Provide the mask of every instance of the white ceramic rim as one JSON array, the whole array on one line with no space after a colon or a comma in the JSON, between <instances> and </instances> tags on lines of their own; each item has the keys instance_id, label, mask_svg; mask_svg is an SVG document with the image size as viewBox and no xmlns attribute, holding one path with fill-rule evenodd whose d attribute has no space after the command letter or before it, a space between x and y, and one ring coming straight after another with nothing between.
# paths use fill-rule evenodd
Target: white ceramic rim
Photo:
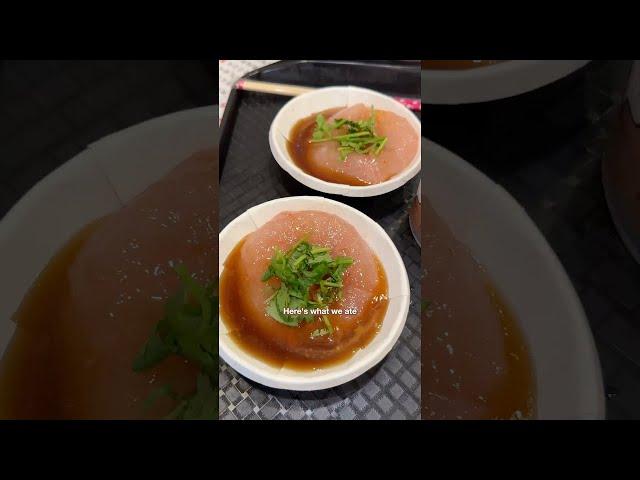
<instances>
[{"instance_id":1,"label":"white ceramic rim","mask_svg":"<svg viewBox=\"0 0 640 480\"><path fill-rule=\"evenodd\" d=\"M227 335L222 333L226 329L220 314L219 356L232 368L249 379L269 387L297 391L314 391L335 387L355 379L382 361L395 345L405 325L410 305L410 289L408 276L402 259L394 243L381 226L359 210L339 202L322 197L301 196L275 199L253 207L237 217L224 228L220 234L220 248L219 271L222 275L224 260L236 243L234 239L228 240L230 233L238 224L251 218L251 212L266 206L275 207L275 211L295 211L295 205L301 200L313 204L314 208L323 209L323 204L332 206L332 212L341 216L362 219L370 228L370 232L384 243L385 252L377 251L370 245L380 260L385 263L382 252L394 262L399 270L400 292L407 292L396 296L400 301L398 314L393 319L389 308L382 323L392 322L392 329L376 348L374 346L382 331L378 333L370 343L345 362L330 367L326 370L305 372L299 376L289 377L285 374L272 372L273 368L254 358L248 353L244 351ZM233 242L233 245L226 245L226 242ZM302 211L311 208L298 208Z\"/></svg>"},{"instance_id":2,"label":"white ceramic rim","mask_svg":"<svg viewBox=\"0 0 640 480\"><path fill-rule=\"evenodd\" d=\"M178 111L147 120L106 136L90 144L82 151L45 176L21 197L0 221L0 260L12 273L12 283L0 293L0 357L16 329L11 317L36 278L54 255L75 233L92 221L115 210L156 181L181 161L198 150L216 147L218 132L216 127L217 109L214 105ZM48 230L48 235L33 234L34 229ZM171 134L173 130L178 132L176 141ZM21 264L19 269L6 265ZM149 151L156 152L150 155L140 154ZM59 215L58 211L65 211L65 215Z\"/></svg>"},{"instance_id":3,"label":"white ceramic rim","mask_svg":"<svg viewBox=\"0 0 640 480\"><path fill-rule=\"evenodd\" d=\"M510 60L495 64L464 70L421 70L421 93L422 103L429 104L464 104L484 102L506 98L522 94L544 86L569 75L587 64L591 60Z\"/></svg>"},{"instance_id":4,"label":"white ceramic rim","mask_svg":"<svg viewBox=\"0 0 640 480\"><path fill-rule=\"evenodd\" d=\"M443 165L454 175L476 185L473 189L481 190L505 211L498 215L507 223L522 232L535 251L540 263L544 262L548 272L548 277L544 283L557 286L557 304L563 306L567 314L564 318L572 331L571 337L580 347L581 360L578 367L566 375L575 374L575 378L566 378L567 385L574 381L573 386L582 391L575 399L577 411L560 413L553 407L555 391L546 390L542 399L540 387L541 379L536 359L534 355L534 368L538 389L538 419L605 419L605 401L601 367L591 331L583 308L578 296L564 268L545 238L524 210L509 193L474 167L453 153L434 143L423 138L423 147L426 157ZM489 265L483 264L499 288L503 287L493 274ZM508 297L504 299L514 311L517 317L522 317ZM561 358L554 357L553 362L560 369L565 366ZM471 251L475 254L472 242L465 242ZM524 336L529 340L527 332L521 320ZM425 183L425 189L431 188L429 183ZM440 182L444 179L433 179L434 182ZM431 179L428 172L424 179ZM569 348L567 355L574 354ZM566 405L558 410L567 409ZM558 354L557 350L550 355Z\"/></svg>"},{"instance_id":5,"label":"white ceramic rim","mask_svg":"<svg viewBox=\"0 0 640 480\"><path fill-rule=\"evenodd\" d=\"M271 152L279 166L302 184L316 191L350 197L369 197L381 195L397 189L404 185L419 173L421 166L421 151L419 147L417 154L407 168L388 180L379 184L363 186L353 186L329 182L315 177L305 172L293 162L286 148L282 147L278 141L278 124L286 114L287 110L311 98L324 96L328 93L336 93L348 90L375 98L385 103L401 106L403 110L397 110L393 113L402 114L410 123L420 136L421 130L421 123L414 113L392 97L372 90L353 86L337 86L317 89L293 98L282 107L272 122L269 132L269 141ZM324 109L334 107L336 103L327 103ZM306 112L307 116L320 110Z\"/></svg>"}]
</instances>

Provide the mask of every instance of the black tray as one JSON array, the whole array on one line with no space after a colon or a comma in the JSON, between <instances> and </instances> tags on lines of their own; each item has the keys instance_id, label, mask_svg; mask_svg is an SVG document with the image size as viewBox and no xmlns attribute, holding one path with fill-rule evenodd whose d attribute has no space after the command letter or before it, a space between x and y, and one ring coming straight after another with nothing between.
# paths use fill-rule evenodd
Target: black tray
<instances>
[{"instance_id":1,"label":"black tray","mask_svg":"<svg viewBox=\"0 0 640 480\"><path fill-rule=\"evenodd\" d=\"M271 153L268 141L268 132L271 122L279 110L290 98L276 95L234 90L230 96L221 127L220 152L220 229L249 208L272 199L300 195L325 196L352 206L362 211L381 225L393 240L405 263L411 285L411 305L405 328L398 342L390 353L380 364L353 381L336 388L315 392L294 392L271 389L247 380L221 361L220 378L220 419L376 419L383 418L416 419L420 418L420 251L411 233L408 221L408 207L416 192L419 176L395 191L381 196L361 199L330 195L315 191L299 183L279 167ZM373 89L389 95L420 98L419 62L284 61L252 72L244 78L309 86L355 85Z\"/></svg>"}]
</instances>

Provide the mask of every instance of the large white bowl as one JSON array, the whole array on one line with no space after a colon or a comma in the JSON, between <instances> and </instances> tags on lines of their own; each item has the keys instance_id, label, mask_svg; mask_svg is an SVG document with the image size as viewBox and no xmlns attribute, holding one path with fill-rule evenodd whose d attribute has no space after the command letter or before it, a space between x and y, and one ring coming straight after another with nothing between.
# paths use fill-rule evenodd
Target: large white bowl
<instances>
[{"instance_id":1,"label":"large white bowl","mask_svg":"<svg viewBox=\"0 0 640 480\"><path fill-rule=\"evenodd\" d=\"M298 121L320 111L342 106L349 106L359 103L373 106L378 109L390 111L407 119L419 136L421 132L421 125L415 114L399 102L391 97L372 90L351 86L322 88L297 96L284 105L273 120L269 133L269 142L271 151L277 163L294 178L306 186L320 192L351 197L366 197L382 195L401 187L415 176L421 169L421 153L420 149L407 167L397 175L382 183L364 186L353 186L325 181L306 173L292 159L287 148L287 144L291 130Z\"/></svg>"},{"instance_id":2,"label":"large white bowl","mask_svg":"<svg viewBox=\"0 0 640 480\"><path fill-rule=\"evenodd\" d=\"M115 210L159 179L178 163L199 150L217 147L217 107L206 107L183 111L150 120L108 136L94 143L36 184L6 215L0 222L0 262L3 272L0 288L0 357L14 332L15 324L11 319L31 284L56 252L78 231L90 222Z\"/></svg>"},{"instance_id":3,"label":"large white bowl","mask_svg":"<svg viewBox=\"0 0 640 480\"><path fill-rule=\"evenodd\" d=\"M311 371L301 371L274 367L254 357L243 349L231 338L221 315L219 321L220 332L219 341L219 355L234 369L248 378L261 384L275 388L300 391L319 390L334 387L354 379L380 362L392 349L404 327L410 304L410 290L408 276L402 259L396 247L385 231L373 220L361 212L345 204L321 197L301 196L273 200L251 208L228 224L220 234L219 272L223 272L225 259L240 240L260 227L280 212L291 211L317 210L337 215L353 225L381 262L385 271L389 287L389 304L380 330L370 343L343 363Z\"/></svg>"},{"instance_id":4,"label":"large white bowl","mask_svg":"<svg viewBox=\"0 0 640 480\"><path fill-rule=\"evenodd\" d=\"M423 149L426 160L422 189L436 210L451 228L455 236L470 249L477 261L485 267L518 320L529 346L534 366L537 390L537 411L539 419L602 419L606 413L600 365L589 326L583 308L563 267L543 236L521 206L503 189L456 155L429 141L423 141Z\"/></svg>"},{"instance_id":5,"label":"large white bowl","mask_svg":"<svg viewBox=\"0 0 640 480\"><path fill-rule=\"evenodd\" d=\"M428 104L463 104L484 102L506 98L522 94L536 89L560 79L572 73L587 64L590 60L510 60L494 64L470 69L458 70L421 70L421 92L422 102Z\"/></svg>"}]
</instances>

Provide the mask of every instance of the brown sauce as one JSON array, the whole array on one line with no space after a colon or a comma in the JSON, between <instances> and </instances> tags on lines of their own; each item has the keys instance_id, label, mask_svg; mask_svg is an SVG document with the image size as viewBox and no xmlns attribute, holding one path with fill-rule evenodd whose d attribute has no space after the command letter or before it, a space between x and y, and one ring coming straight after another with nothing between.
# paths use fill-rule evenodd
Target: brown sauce
<instances>
[{"instance_id":1,"label":"brown sauce","mask_svg":"<svg viewBox=\"0 0 640 480\"><path fill-rule=\"evenodd\" d=\"M64 349L60 348L55 338L64 324L64 312L69 299L69 284L66 272L87 239L99 224L101 220L96 220L79 231L54 256L44 270L40 273L13 317L16 329L0 363L0 418L64 418L57 390L64 372L61 366L67 362Z\"/></svg>"},{"instance_id":2,"label":"brown sauce","mask_svg":"<svg viewBox=\"0 0 640 480\"><path fill-rule=\"evenodd\" d=\"M220 313L232 339L245 351L264 362L277 368L285 366L291 369L303 371L317 369L341 363L347 360L360 349L366 346L377 334L382 324L388 305L387 295L388 291L387 279L382 265L377 258L378 275L376 287L372 293L372 298L368 305L367 311L362 313L368 320L362 325L363 330L359 343L352 349L344 351L333 357L321 359L313 358L307 358L284 349L270 341L264 334L253 327L253 322L242 308L240 298L241 292L237 287L238 263L244 238L234 248L226 259L220 281ZM306 340L305 334L300 327L300 342ZM340 308L337 303L330 308Z\"/></svg>"},{"instance_id":3,"label":"brown sauce","mask_svg":"<svg viewBox=\"0 0 640 480\"><path fill-rule=\"evenodd\" d=\"M162 418L174 408L176 402L167 396L159 399L148 409L143 403L158 386L169 385L180 395L192 393L198 369L176 356L171 356L156 366L143 372L133 372L132 363L164 312L164 300L177 289L178 281L166 262L179 258L199 280L216 278L217 252L215 225L218 219L213 206L216 193L214 189L217 150L197 153L184 161L165 177L118 210L86 226L72 237L51 259L29 289L13 317L17 327L0 360L0 419L121 419Z\"/></svg>"},{"instance_id":4,"label":"brown sauce","mask_svg":"<svg viewBox=\"0 0 640 480\"><path fill-rule=\"evenodd\" d=\"M464 70L478 68L496 64L501 62L501 60L421 60L421 68L424 70Z\"/></svg>"},{"instance_id":5,"label":"brown sauce","mask_svg":"<svg viewBox=\"0 0 640 480\"><path fill-rule=\"evenodd\" d=\"M514 419L535 417L535 375L527 344L514 316L492 283L485 270L475 262L469 251L454 238L451 232L423 196L423 227L422 249L425 272L422 297L430 302L422 316L422 419Z\"/></svg>"},{"instance_id":6,"label":"brown sauce","mask_svg":"<svg viewBox=\"0 0 640 480\"><path fill-rule=\"evenodd\" d=\"M349 185L354 186L364 186L369 185L369 183L337 171L328 172L322 169L318 169L309 159L308 153L310 146L309 140L311 139L316 123L316 115L321 114L327 118L346 107L337 107L315 113L298 121L292 128L287 145L288 151L295 164L305 172L315 177L329 182Z\"/></svg>"}]
</instances>

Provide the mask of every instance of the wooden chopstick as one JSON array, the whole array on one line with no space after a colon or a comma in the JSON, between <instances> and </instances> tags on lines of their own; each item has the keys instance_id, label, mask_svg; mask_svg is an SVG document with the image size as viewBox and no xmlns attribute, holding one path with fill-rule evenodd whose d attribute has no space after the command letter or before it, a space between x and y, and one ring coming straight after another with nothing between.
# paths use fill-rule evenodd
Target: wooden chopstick
<instances>
[{"instance_id":1,"label":"wooden chopstick","mask_svg":"<svg viewBox=\"0 0 640 480\"><path fill-rule=\"evenodd\" d=\"M267 93L288 96L295 96L315 90L315 88L288 84L277 83L246 79L241 79L234 84L236 89L263 93ZM411 110L416 111L421 111L421 99L397 97L393 97L398 101Z\"/></svg>"},{"instance_id":2,"label":"wooden chopstick","mask_svg":"<svg viewBox=\"0 0 640 480\"><path fill-rule=\"evenodd\" d=\"M294 85L268 82L245 79L241 79L236 84L236 88L240 90L244 90L265 93L269 93L287 96L295 96L315 90L313 88Z\"/></svg>"}]
</instances>

